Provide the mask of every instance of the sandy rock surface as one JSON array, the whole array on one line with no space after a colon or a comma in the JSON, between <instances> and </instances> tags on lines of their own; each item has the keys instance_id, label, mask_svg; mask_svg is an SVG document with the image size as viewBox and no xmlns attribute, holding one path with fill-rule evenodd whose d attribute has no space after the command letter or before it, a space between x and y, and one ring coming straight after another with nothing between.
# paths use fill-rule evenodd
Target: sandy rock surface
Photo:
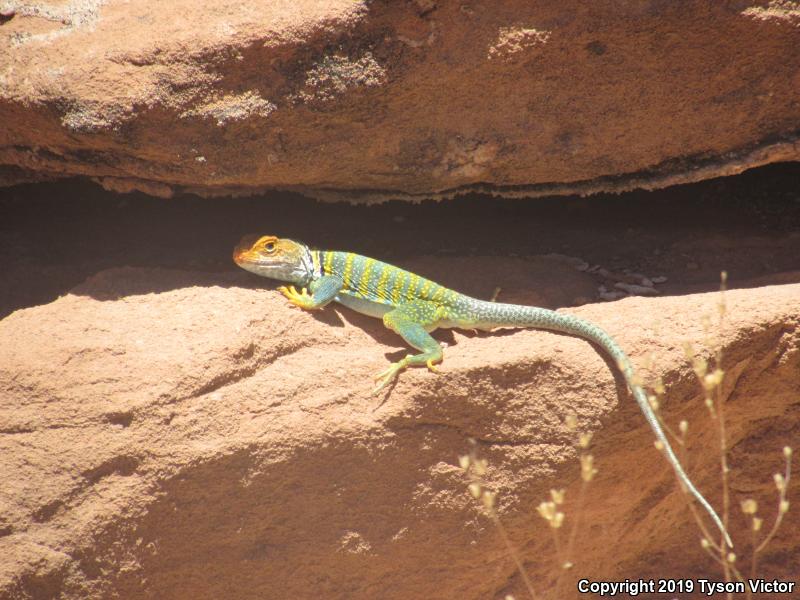
<instances>
[{"instance_id":1,"label":"sandy rock surface","mask_svg":"<svg viewBox=\"0 0 800 600\"><path fill-rule=\"evenodd\" d=\"M215 275L165 270L124 268L104 271L50 304L17 311L0 322L0 595L5 599L196 598L502 598L510 592L524 598L518 575L489 519L466 493L457 460L475 438L479 454L489 460L488 482L499 492L499 512L535 583L548 595L556 589L552 534L533 509L553 487L564 487L573 502L580 486L574 437L563 423L567 414L577 414L580 431L592 431L598 474L585 503L572 575L597 579L721 575L697 544L699 535L667 465L653 447L651 433L612 367L587 342L535 330L484 335L448 334L442 376L414 369L385 397L370 396L371 377L407 351L379 322L338 308L312 314L295 309L271 289L256 287L247 273ZM749 535L737 507L740 499L755 497L769 521L776 500L771 474L782 467L781 447L798 440L800 429L800 284L728 292L728 320L721 334L727 378L724 389L731 454L733 503L731 529L742 557L747 556ZM681 348L684 340L704 348L703 315L715 315L717 294L633 299L569 310L608 329L639 365L652 352L652 373L667 382L666 422L690 421L687 467L695 481L719 507L717 437ZM761 559L760 575L788 579L800 569L800 521L795 510ZM561 585L574 590L571 574Z\"/></svg>"},{"instance_id":2,"label":"sandy rock surface","mask_svg":"<svg viewBox=\"0 0 800 600\"><path fill-rule=\"evenodd\" d=\"M277 188L301 190L316 196L361 200L421 196L479 187L510 196L652 188L733 173L751 166L800 158L800 9L795 1L761 0L620 3L573 0L536 4L524 0L371 2L347 0L283 0L278 2L103 0L3 0L0 11L0 183L75 175L93 177L115 192L139 189L164 197L185 188L206 195Z\"/></svg>"}]
</instances>

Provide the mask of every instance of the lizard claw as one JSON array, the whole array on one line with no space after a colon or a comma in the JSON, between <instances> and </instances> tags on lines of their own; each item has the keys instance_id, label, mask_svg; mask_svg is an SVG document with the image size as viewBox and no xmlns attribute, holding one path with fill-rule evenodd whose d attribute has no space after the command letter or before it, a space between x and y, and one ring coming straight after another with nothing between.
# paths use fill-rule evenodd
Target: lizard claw
<instances>
[{"instance_id":1,"label":"lizard claw","mask_svg":"<svg viewBox=\"0 0 800 600\"><path fill-rule=\"evenodd\" d=\"M308 294L307 288L304 287L300 293L293 285L288 287L284 286L279 287L278 290L293 304L302 308L307 309L314 308L312 298L312 296Z\"/></svg>"}]
</instances>

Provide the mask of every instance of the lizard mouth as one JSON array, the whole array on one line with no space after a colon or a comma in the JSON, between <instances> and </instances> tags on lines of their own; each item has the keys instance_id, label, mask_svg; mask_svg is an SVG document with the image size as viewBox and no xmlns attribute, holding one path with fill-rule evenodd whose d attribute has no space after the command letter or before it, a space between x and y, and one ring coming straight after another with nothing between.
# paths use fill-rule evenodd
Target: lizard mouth
<instances>
[{"instance_id":1,"label":"lizard mouth","mask_svg":"<svg viewBox=\"0 0 800 600\"><path fill-rule=\"evenodd\" d=\"M240 265L248 261L247 256L249 253L249 248L235 248L233 252L233 257L232 255L233 260L236 264Z\"/></svg>"}]
</instances>

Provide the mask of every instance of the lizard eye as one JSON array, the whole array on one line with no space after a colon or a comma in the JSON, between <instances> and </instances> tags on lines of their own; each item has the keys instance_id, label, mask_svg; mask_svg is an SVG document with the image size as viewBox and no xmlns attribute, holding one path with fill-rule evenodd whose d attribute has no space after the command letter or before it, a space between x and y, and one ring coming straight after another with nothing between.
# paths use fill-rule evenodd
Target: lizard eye
<instances>
[{"instance_id":1,"label":"lizard eye","mask_svg":"<svg viewBox=\"0 0 800 600\"><path fill-rule=\"evenodd\" d=\"M273 253L275 251L276 247L276 243L271 241L264 244L264 250L269 253Z\"/></svg>"}]
</instances>

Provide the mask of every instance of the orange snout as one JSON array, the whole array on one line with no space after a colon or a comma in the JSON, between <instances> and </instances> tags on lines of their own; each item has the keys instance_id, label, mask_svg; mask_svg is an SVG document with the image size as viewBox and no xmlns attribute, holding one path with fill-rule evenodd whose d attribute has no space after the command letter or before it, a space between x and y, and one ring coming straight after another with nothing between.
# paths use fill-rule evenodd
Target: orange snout
<instances>
[{"instance_id":1,"label":"orange snout","mask_svg":"<svg viewBox=\"0 0 800 600\"><path fill-rule=\"evenodd\" d=\"M233 260L236 264L240 264L246 261L249 254L252 252L254 244L258 241L259 237L258 235L247 235L242 238L233 251Z\"/></svg>"}]
</instances>

